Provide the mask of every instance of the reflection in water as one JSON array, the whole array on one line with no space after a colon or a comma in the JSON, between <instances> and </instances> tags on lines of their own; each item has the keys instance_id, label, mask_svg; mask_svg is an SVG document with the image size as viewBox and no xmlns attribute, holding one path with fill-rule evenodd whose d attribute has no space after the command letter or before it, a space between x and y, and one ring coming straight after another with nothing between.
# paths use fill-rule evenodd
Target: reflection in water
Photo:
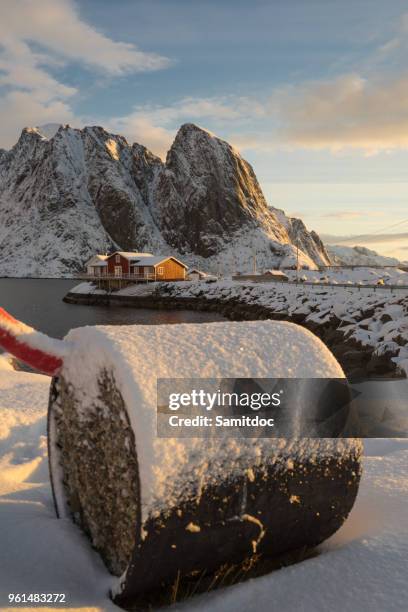
<instances>
[{"instance_id":1,"label":"reflection in water","mask_svg":"<svg viewBox=\"0 0 408 612\"><path fill-rule=\"evenodd\" d=\"M172 311L100 306L86 306L67 304L62 301L65 294L79 282L72 280L41 279L0 279L0 307L4 308L17 318L51 336L62 338L72 328L88 325L164 324L212 322L223 320L222 316L215 313L188 311Z\"/></svg>"}]
</instances>

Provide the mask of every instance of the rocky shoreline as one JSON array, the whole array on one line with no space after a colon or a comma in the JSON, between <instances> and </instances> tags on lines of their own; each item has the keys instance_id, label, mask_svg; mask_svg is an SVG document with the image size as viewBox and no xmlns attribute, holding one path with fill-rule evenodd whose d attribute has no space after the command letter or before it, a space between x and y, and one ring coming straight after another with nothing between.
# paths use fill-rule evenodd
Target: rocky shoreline
<instances>
[{"instance_id":1,"label":"rocky shoreline","mask_svg":"<svg viewBox=\"0 0 408 612\"><path fill-rule=\"evenodd\" d=\"M378 355L375 346L364 345L354 338L345 336L340 326L341 320L333 315L322 323L307 319L306 315L301 313L286 314L274 311L269 307L257 304L250 304L238 298L230 298L226 300L214 298L164 295L157 292L147 295L140 295L134 296L128 295L97 293L78 293L70 292L65 296L64 301L71 304L115 306L137 308L172 310L189 310L215 312L230 320L238 321L245 320L263 320L268 319L293 322L305 327L319 337L331 350L342 366L349 380L354 381L369 378L404 378L405 375L392 360L394 353L388 350Z\"/></svg>"}]
</instances>

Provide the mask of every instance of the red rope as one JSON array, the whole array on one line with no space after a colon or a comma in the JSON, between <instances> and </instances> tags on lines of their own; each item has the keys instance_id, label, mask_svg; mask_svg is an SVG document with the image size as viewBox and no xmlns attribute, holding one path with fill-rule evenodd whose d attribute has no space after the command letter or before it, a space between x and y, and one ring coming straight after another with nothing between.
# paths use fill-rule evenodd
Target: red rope
<instances>
[{"instance_id":1,"label":"red rope","mask_svg":"<svg viewBox=\"0 0 408 612\"><path fill-rule=\"evenodd\" d=\"M24 342L18 339L18 334L14 334L10 326L17 325L21 323L4 310L0 307L0 347L31 367L39 372L52 376L57 375L62 366L63 362L61 358L46 351L41 350L30 345L29 338Z\"/></svg>"}]
</instances>

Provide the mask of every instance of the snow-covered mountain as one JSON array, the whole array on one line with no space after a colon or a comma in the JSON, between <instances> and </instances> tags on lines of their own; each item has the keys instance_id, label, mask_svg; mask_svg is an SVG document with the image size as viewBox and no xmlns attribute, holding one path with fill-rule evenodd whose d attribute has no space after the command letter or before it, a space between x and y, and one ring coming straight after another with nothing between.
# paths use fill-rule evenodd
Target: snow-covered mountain
<instances>
[{"instance_id":1,"label":"snow-covered mountain","mask_svg":"<svg viewBox=\"0 0 408 612\"><path fill-rule=\"evenodd\" d=\"M180 128L164 162L140 144L129 145L124 137L108 133L101 127L86 127L81 130L49 123L41 128L25 128L17 144L9 151L0 150L0 275L21 276L51 276L68 275L82 269L84 262L94 254L116 248L178 255L188 262L208 270L245 271L252 267L255 253L258 267L294 264L298 243L300 264L312 266L330 261L327 251L317 235L307 230L301 220L288 218L281 210L268 207L252 167L227 143L193 124L185 124Z\"/></svg>"},{"instance_id":2,"label":"snow-covered mountain","mask_svg":"<svg viewBox=\"0 0 408 612\"><path fill-rule=\"evenodd\" d=\"M381 255L374 251L362 246L355 246L353 247L341 245L330 245L325 246L333 262L342 265L392 266L397 266L401 263L398 259Z\"/></svg>"}]
</instances>

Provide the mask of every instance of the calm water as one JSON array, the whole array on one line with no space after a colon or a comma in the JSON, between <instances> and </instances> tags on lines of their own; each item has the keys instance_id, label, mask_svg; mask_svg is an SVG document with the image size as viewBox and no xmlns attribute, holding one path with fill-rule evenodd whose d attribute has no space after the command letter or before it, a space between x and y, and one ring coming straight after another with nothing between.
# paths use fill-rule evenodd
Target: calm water
<instances>
[{"instance_id":1,"label":"calm water","mask_svg":"<svg viewBox=\"0 0 408 612\"><path fill-rule=\"evenodd\" d=\"M214 313L187 311L167 311L114 307L73 305L64 303L62 299L67 292L79 282L74 280L32 279L0 279L0 305L18 319L54 337L62 338L72 328L88 325L162 324L167 323L197 323L224 320L221 316Z\"/></svg>"}]
</instances>

